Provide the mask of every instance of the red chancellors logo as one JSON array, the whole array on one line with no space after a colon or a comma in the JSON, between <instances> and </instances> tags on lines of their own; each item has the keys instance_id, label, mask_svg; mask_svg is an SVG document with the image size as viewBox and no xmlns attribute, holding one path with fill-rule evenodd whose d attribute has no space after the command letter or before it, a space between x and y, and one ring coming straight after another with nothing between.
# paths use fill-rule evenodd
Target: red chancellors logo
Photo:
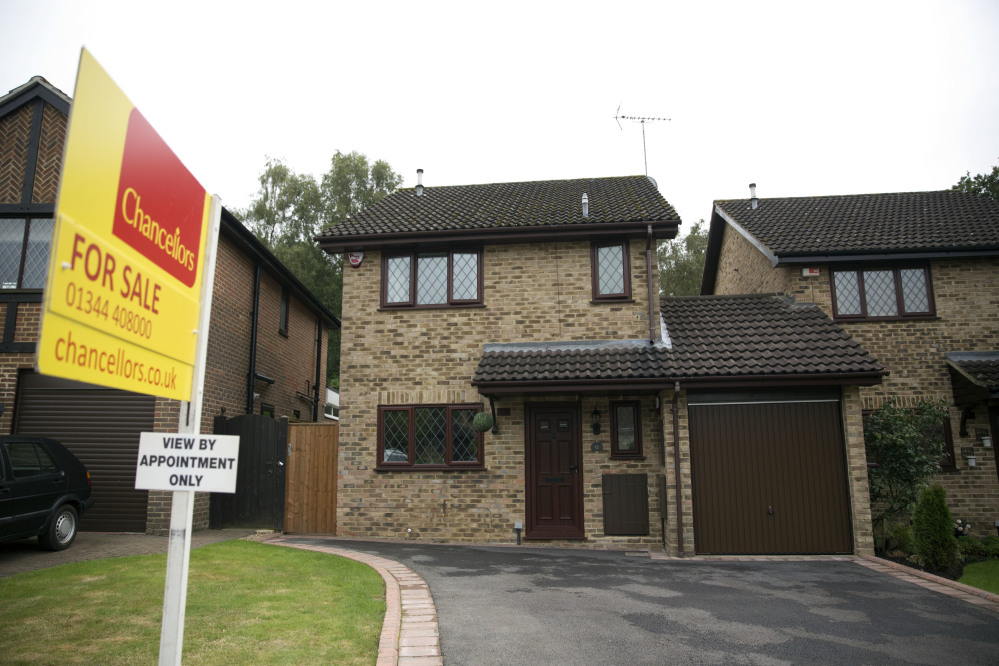
<instances>
[{"instance_id":1,"label":"red chancellors logo","mask_svg":"<svg viewBox=\"0 0 999 666\"><path fill-rule=\"evenodd\" d=\"M112 233L188 287L193 286L197 273L205 200L205 190L153 129L137 109L132 109L129 119L120 174Z\"/></svg>"}]
</instances>

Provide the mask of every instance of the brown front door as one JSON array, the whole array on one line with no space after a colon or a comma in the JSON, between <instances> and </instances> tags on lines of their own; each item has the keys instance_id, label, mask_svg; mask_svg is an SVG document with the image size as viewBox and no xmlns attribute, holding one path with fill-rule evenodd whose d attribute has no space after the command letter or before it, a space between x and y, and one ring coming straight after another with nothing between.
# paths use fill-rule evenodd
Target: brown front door
<instances>
[{"instance_id":1,"label":"brown front door","mask_svg":"<svg viewBox=\"0 0 999 666\"><path fill-rule=\"evenodd\" d=\"M527 538L576 539L584 537L582 514L582 485L580 412L577 404L536 404L527 406L526 459L527 506Z\"/></svg>"}]
</instances>

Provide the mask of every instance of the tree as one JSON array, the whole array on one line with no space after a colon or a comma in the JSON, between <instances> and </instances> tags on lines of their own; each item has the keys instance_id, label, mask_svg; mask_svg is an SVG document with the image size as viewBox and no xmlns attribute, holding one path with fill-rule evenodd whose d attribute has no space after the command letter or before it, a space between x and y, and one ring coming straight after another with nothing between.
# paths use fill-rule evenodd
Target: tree
<instances>
[{"instance_id":1,"label":"tree","mask_svg":"<svg viewBox=\"0 0 999 666\"><path fill-rule=\"evenodd\" d=\"M342 257L329 255L320 249L314 239L325 229L339 223L392 192L404 181L386 162L379 160L370 166L366 156L355 151L347 154L337 151L332 159L330 168L318 182L310 174L297 174L281 161L268 158L264 169L259 178L260 190L248 208L240 213L248 227L303 284L335 315L340 316L342 301ZM330 331L326 377L328 385L339 388L340 331Z\"/></svg>"},{"instance_id":2,"label":"tree","mask_svg":"<svg viewBox=\"0 0 999 666\"><path fill-rule=\"evenodd\" d=\"M946 493L938 483L921 491L913 513L913 538L916 554L922 565L931 571L947 573L957 565L958 548L954 532L954 523L946 503Z\"/></svg>"},{"instance_id":3,"label":"tree","mask_svg":"<svg viewBox=\"0 0 999 666\"><path fill-rule=\"evenodd\" d=\"M951 189L980 195L999 200L999 166L994 166L990 174L978 174L972 177L968 171Z\"/></svg>"},{"instance_id":4,"label":"tree","mask_svg":"<svg viewBox=\"0 0 999 666\"><path fill-rule=\"evenodd\" d=\"M661 243L657 250L657 257L659 270L660 298L699 295L707 244L708 233L703 218L692 228L686 236Z\"/></svg>"},{"instance_id":5,"label":"tree","mask_svg":"<svg viewBox=\"0 0 999 666\"><path fill-rule=\"evenodd\" d=\"M888 401L876 410L864 416L864 431L873 522L884 527L888 518L905 512L917 501L920 492L940 469L940 464L945 454L945 444L941 424L950 414L945 400L935 402L921 401L913 408L902 408Z\"/></svg>"}]
</instances>

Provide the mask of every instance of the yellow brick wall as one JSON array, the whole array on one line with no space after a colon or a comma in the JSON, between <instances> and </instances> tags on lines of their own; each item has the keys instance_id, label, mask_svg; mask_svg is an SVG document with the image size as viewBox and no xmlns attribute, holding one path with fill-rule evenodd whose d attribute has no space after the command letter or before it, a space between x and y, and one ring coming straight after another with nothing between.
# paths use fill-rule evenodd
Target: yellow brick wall
<instances>
[{"instance_id":1,"label":"yellow brick wall","mask_svg":"<svg viewBox=\"0 0 999 666\"><path fill-rule=\"evenodd\" d=\"M630 244L632 303L592 303L589 242L547 243L489 246L484 249L484 305L480 307L380 311L381 252L366 252L361 268L345 267L342 314L340 444L338 479L338 533L347 536L406 538L439 541L515 542L514 521L525 522L525 403L566 400L580 403L583 426L584 523L588 541L602 543L658 544L662 537L658 518L659 424L652 396L556 394L497 398L496 410L510 409L509 415L497 417L499 434L484 433L485 470L409 471L375 472L378 405L480 403L488 410L488 403L470 383L485 343L501 343L644 338L648 336L648 298L644 240ZM648 537L603 537L602 473L649 473L650 533ZM596 406L606 415L610 400L642 399L644 461L610 461L609 418L601 435L594 436L588 426L590 414ZM591 451L593 442L601 441L604 451Z\"/></svg>"}]
</instances>

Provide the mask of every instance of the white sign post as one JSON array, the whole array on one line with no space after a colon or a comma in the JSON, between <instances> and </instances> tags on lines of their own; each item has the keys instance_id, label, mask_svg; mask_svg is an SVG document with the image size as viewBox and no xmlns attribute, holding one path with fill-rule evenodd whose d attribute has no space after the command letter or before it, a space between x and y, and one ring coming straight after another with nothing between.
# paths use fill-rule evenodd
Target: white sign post
<instances>
[{"instance_id":1,"label":"white sign post","mask_svg":"<svg viewBox=\"0 0 999 666\"><path fill-rule=\"evenodd\" d=\"M177 666L181 665L194 502L194 490L174 490L172 500L159 660L160 666ZM181 403L179 435L199 439L208 336L214 281L221 207L218 195L212 197L201 294L201 303L192 389L190 403Z\"/></svg>"}]
</instances>

